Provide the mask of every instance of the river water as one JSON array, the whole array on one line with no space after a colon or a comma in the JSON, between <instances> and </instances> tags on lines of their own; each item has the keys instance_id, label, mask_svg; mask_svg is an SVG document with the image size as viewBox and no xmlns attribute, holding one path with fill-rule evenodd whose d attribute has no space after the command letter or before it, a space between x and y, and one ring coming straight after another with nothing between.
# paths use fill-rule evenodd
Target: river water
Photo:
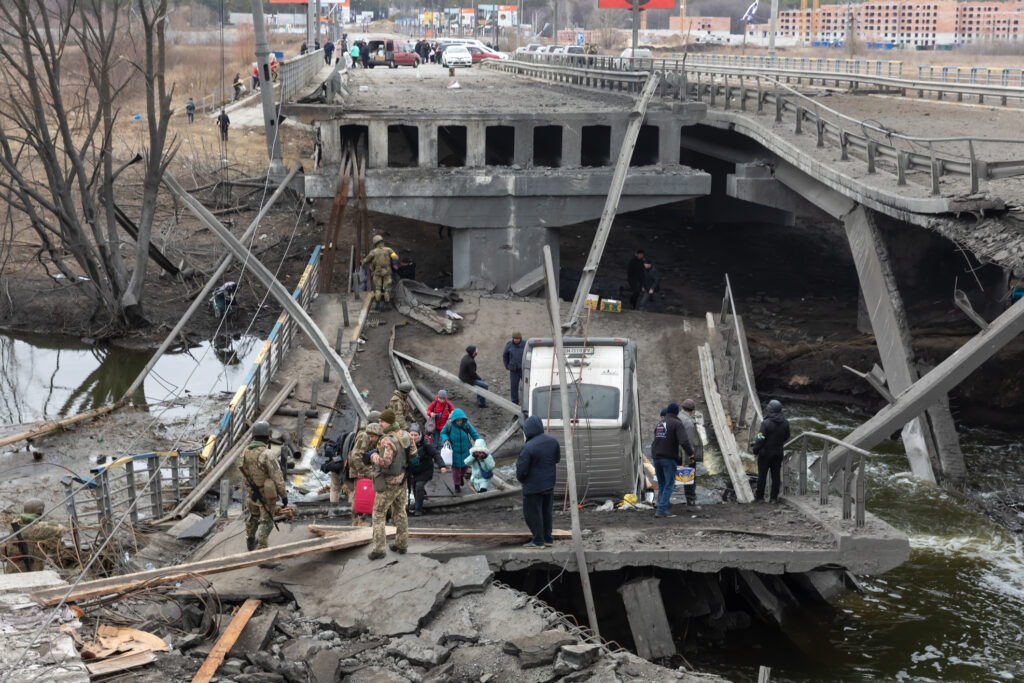
<instances>
[{"instance_id":1,"label":"river water","mask_svg":"<svg viewBox=\"0 0 1024 683\"><path fill-rule=\"evenodd\" d=\"M973 509L970 505L933 486L913 481L900 442L887 442L875 449L880 455L867 463L868 510L909 535L911 547L910 561L883 575L861 578L865 592L845 594L827 608L813 610L792 624L786 638L767 636L756 642L736 642L726 651L704 651L689 659L700 669L719 673L733 680L756 680L759 665L772 666L772 681L1003 681L1024 679L1024 553L1020 540ZM973 488L1024 507L1024 443L1019 435L986 430L970 430L960 434ZM865 418L862 414L821 405L793 404L788 406L794 434L806 429L843 436Z\"/></svg>"},{"instance_id":2,"label":"river water","mask_svg":"<svg viewBox=\"0 0 1024 683\"><path fill-rule=\"evenodd\" d=\"M0 425L20 424L71 415L116 401L121 397L152 356L152 351L137 351L101 345L88 345L73 338L25 334L0 334ZM234 391L242 381L262 343L259 338L250 335L216 345L206 342L189 350L165 354L131 400L135 405L151 407L184 396L208 395L222 391ZM187 415L188 407L171 405L161 411L162 417L170 419Z\"/></svg>"}]
</instances>

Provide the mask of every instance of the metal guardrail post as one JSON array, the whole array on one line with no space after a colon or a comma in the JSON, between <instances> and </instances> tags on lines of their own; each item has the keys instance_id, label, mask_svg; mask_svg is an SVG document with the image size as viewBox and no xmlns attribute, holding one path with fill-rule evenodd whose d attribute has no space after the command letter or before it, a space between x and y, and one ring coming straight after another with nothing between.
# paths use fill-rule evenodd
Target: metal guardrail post
<instances>
[{"instance_id":1,"label":"metal guardrail post","mask_svg":"<svg viewBox=\"0 0 1024 683\"><path fill-rule=\"evenodd\" d=\"M173 502L176 506L180 502L181 498L180 475L180 454L174 454L170 456L171 462L171 473L173 497Z\"/></svg>"},{"instance_id":2,"label":"metal guardrail post","mask_svg":"<svg viewBox=\"0 0 1024 683\"><path fill-rule=\"evenodd\" d=\"M798 105L796 108L795 127L794 133L798 135L802 133L802 123L804 111L804 108Z\"/></svg>"},{"instance_id":3,"label":"metal guardrail post","mask_svg":"<svg viewBox=\"0 0 1024 683\"><path fill-rule=\"evenodd\" d=\"M80 526L75 496L74 482L66 478L63 482L65 490L65 503L71 528L72 539L76 550L80 548L80 541L79 530Z\"/></svg>"},{"instance_id":4,"label":"metal guardrail post","mask_svg":"<svg viewBox=\"0 0 1024 683\"><path fill-rule=\"evenodd\" d=\"M847 455L842 474L842 516L843 520L849 520L851 517L851 500L852 494L851 490L852 462L852 455Z\"/></svg>"},{"instance_id":5,"label":"metal guardrail post","mask_svg":"<svg viewBox=\"0 0 1024 683\"><path fill-rule=\"evenodd\" d=\"M133 525L138 525L139 520L136 502L137 494L135 487L134 466L134 460L129 460L125 465L125 471L126 489L128 500L130 518Z\"/></svg>"},{"instance_id":6,"label":"metal guardrail post","mask_svg":"<svg viewBox=\"0 0 1024 683\"><path fill-rule=\"evenodd\" d=\"M803 439L802 442L798 463L798 491L799 495L807 495L807 439Z\"/></svg>"},{"instance_id":7,"label":"metal guardrail post","mask_svg":"<svg viewBox=\"0 0 1024 683\"><path fill-rule=\"evenodd\" d=\"M152 457L147 460L147 467L149 478L151 509L151 514L153 519L160 519L163 515L162 480L162 474L160 469L158 457Z\"/></svg>"},{"instance_id":8,"label":"metal guardrail post","mask_svg":"<svg viewBox=\"0 0 1024 683\"><path fill-rule=\"evenodd\" d=\"M818 462L819 468L818 478L819 482L819 501L821 505L828 505L829 473L827 461L828 448L824 446Z\"/></svg>"},{"instance_id":9,"label":"metal guardrail post","mask_svg":"<svg viewBox=\"0 0 1024 683\"><path fill-rule=\"evenodd\" d=\"M866 508L865 493L866 481L865 458L863 454L860 454L857 472L856 491L856 517L855 522L857 527L863 527L865 524Z\"/></svg>"},{"instance_id":10,"label":"metal guardrail post","mask_svg":"<svg viewBox=\"0 0 1024 683\"><path fill-rule=\"evenodd\" d=\"M781 94L776 93L774 96L775 100L775 123L782 123L782 115L784 100Z\"/></svg>"}]
</instances>

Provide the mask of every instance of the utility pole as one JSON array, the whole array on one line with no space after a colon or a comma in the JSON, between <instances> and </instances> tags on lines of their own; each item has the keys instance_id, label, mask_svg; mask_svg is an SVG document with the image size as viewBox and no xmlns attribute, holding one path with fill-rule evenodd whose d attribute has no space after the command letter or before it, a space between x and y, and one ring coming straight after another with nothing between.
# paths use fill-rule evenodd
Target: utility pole
<instances>
[{"instance_id":1,"label":"utility pole","mask_svg":"<svg viewBox=\"0 0 1024 683\"><path fill-rule=\"evenodd\" d=\"M315 29L314 42L319 41L322 32L321 29L321 0L316 0L315 13ZM312 45L308 45L309 49L312 50Z\"/></svg>"},{"instance_id":2,"label":"utility pole","mask_svg":"<svg viewBox=\"0 0 1024 683\"><path fill-rule=\"evenodd\" d=\"M636 70L636 51L638 47L639 13L639 4L640 0L632 0L632 47L630 63L631 70ZM776 2L778 0L772 0Z\"/></svg>"},{"instance_id":3,"label":"utility pole","mask_svg":"<svg viewBox=\"0 0 1024 683\"><path fill-rule=\"evenodd\" d=\"M251 0L254 22L255 54L256 54L261 84L261 95L270 173L271 177L278 177L284 174L278 131L278 119L275 111L274 98L274 87L271 75L268 45L262 0Z\"/></svg>"},{"instance_id":4,"label":"utility pole","mask_svg":"<svg viewBox=\"0 0 1024 683\"><path fill-rule=\"evenodd\" d=\"M558 47L558 0L553 0L554 15L553 20L553 44Z\"/></svg>"},{"instance_id":5,"label":"utility pole","mask_svg":"<svg viewBox=\"0 0 1024 683\"><path fill-rule=\"evenodd\" d=\"M772 0L769 27L769 37L768 51L770 55L775 55L775 41L776 35L779 0Z\"/></svg>"}]
</instances>

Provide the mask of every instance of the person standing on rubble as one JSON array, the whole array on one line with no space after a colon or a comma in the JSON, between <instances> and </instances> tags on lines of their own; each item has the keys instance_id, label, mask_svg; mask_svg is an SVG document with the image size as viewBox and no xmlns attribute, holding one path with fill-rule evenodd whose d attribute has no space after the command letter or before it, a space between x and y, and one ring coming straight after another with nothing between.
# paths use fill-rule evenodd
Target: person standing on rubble
<instances>
[{"instance_id":1,"label":"person standing on rubble","mask_svg":"<svg viewBox=\"0 0 1024 683\"><path fill-rule=\"evenodd\" d=\"M401 429L406 429L411 420L412 414L408 399L409 394L413 388L411 382L402 382L398 386L389 401L388 408L392 410L395 416L394 423Z\"/></svg>"},{"instance_id":2,"label":"person standing on rubble","mask_svg":"<svg viewBox=\"0 0 1024 683\"><path fill-rule=\"evenodd\" d=\"M378 421L382 431L383 436L393 436L399 440L399 444L404 450L408 458L414 457L417 453L417 447L415 442L407 431L397 423L397 419L392 409L388 408L381 412Z\"/></svg>"},{"instance_id":3,"label":"person standing on rubble","mask_svg":"<svg viewBox=\"0 0 1024 683\"><path fill-rule=\"evenodd\" d=\"M440 435L442 443L450 445L452 449L452 478L456 493L460 493L464 478L469 478L470 470L466 462L469 457L472 445L480 436L462 409L456 408L451 414L450 419L445 426Z\"/></svg>"},{"instance_id":4,"label":"person standing on rubble","mask_svg":"<svg viewBox=\"0 0 1024 683\"><path fill-rule=\"evenodd\" d=\"M264 420L254 423L252 430L253 441L246 447L242 455L240 469L246 484L246 497L248 512L245 526L246 530L246 542L248 550L268 548L268 536L274 525L274 517L278 511L277 498L281 499L283 508L288 504L286 487L280 465L280 448L270 445L271 433L270 424Z\"/></svg>"},{"instance_id":5,"label":"person standing on rubble","mask_svg":"<svg viewBox=\"0 0 1024 683\"><path fill-rule=\"evenodd\" d=\"M636 310L638 302L643 291L644 277L644 261L645 253L642 249L638 249L635 253L634 258L630 259L627 269L627 279L629 288L631 292L630 299L630 308Z\"/></svg>"},{"instance_id":6,"label":"person standing on rubble","mask_svg":"<svg viewBox=\"0 0 1024 683\"><path fill-rule=\"evenodd\" d=\"M378 422L380 415L380 411L371 411L368 415L366 424L355 437L352 448L347 457L347 485L348 493L354 494L357 482L361 479L370 478L370 468L364 464L364 455L376 448L379 439L383 432ZM361 527L367 525L366 514L352 512L352 526Z\"/></svg>"},{"instance_id":7,"label":"person standing on rubble","mask_svg":"<svg viewBox=\"0 0 1024 683\"><path fill-rule=\"evenodd\" d=\"M480 376L477 371L477 363L475 359L478 352L476 345L470 345L465 348L466 354L460 361L459 378L464 383L477 386L484 389L488 389L488 385ZM486 406L486 399L482 396L477 395L477 402L478 406L482 407Z\"/></svg>"},{"instance_id":8,"label":"person standing on rubble","mask_svg":"<svg viewBox=\"0 0 1024 683\"><path fill-rule=\"evenodd\" d=\"M766 413L751 449L757 459L758 475L754 500L763 504L768 474L771 474L770 503L777 503L781 485L781 467L784 456L784 447L790 436L790 425L783 413L782 404L777 400L771 400L766 407Z\"/></svg>"},{"instance_id":9,"label":"person standing on rubble","mask_svg":"<svg viewBox=\"0 0 1024 683\"><path fill-rule=\"evenodd\" d=\"M409 425L409 434L416 446L417 453L409 459L409 487L413 494L414 502L413 516L421 516L423 512L423 502L426 496L425 486L432 479L435 465L439 468L442 475L447 474L447 469L437 449L423 437L419 424L414 422Z\"/></svg>"},{"instance_id":10,"label":"person standing on rubble","mask_svg":"<svg viewBox=\"0 0 1024 683\"><path fill-rule=\"evenodd\" d=\"M512 334L512 339L506 344L502 356L504 367L508 370L510 377L510 396L513 403L519 404L520 398L519 393L522 376L522 366L523 354L525 347L525 343L520 332L514 331Z\"/></svg>"},{"instance_id":11,"label":"person standing on rubble","mask_svg":"<svg viewBox=\"0 0 1024 683\"><path fill-rule=\"evenodd\" d=\"M39 518L45 513L45 504L37 497L24 502L23 513L17 518L10 521L14 535L4 546L2 553L5 560L5 573L17 573L29 571L40 571L47 568L48 561L53 562L62 567L64 560L69 559L63 552L63 538L67 531L67 527L57 522Z\"/></svg>"},{"instance_id":12,"label":"person standing on rubble","mask_svg":"<svg viewBox=\"0 0 1024 683\"><path fill-rule=\"evenodd\" d=\"M521 483L523 498L523 513L526 523L532 534L532 538L524 547L538 548L553 546L552 521L553 493L556 480L556 468L561 456L559 443L553 436L544 433L543 423L537 415L529 416L523 426L525 442L520 451L516 464L516 478Z\"/></svg>"},{"instance_id":13,"label":"person standing on rubble","mask_svg":"<svg viewBox=\"0 0 1024 683\"><path fill-rule=\"evenodd\" d=\"M438 433L443 430L454 408L454 406L448 398L447 390L441 389L437 393L434 399L429 405L427 409L427 416L428 420L427 431L431 436L435 444L438 440ZM434 424L432 431L429 424L432 419Z\"/></svg>"},{"instance_id":14,"label":"person standing on rubble","mask_svg":"<svg viewBox=\"0 0 1024 683\"><path fill-rule=\"evenodd\" d=\"M416 447L408 433L403 430L387 434L381 437L376 451L368 455L364 462L373 467L373 487L376 494L374 501L372 520L372 549L368 556L371 561L385 557L384 549L386 537L385 523L389 512L396 529L396 541L389 546L392 551L401 554L406 554L408 546L407 489L405 481L409 458L417 454ZM382 420L389 411L382 412Z\"/></svg>"},{"instance_id":15,"label":"person standing on rubble","mask_svg":"<svg viewBox=\"0 0 1024 683\"><path fill-rule=\"evenodd\" d=\"M693 455L693 449L689 442L685 429L679 418L679 405L673 402L667 406L665 417L656 425L651 448L651 453L658 483L658 501L655 518L667 518L676 516L669 513L675 482L676 467L683 462L681 451L685 452L687 457Z\"/></svg>"},{"instance_id":16,"label":"person standing on rubble","mask_svg":"<svg viewBox=\"0 0 1024 683\"><path fill-rule=\"evenodd\" d=\"M372 280L374 301L379 311L383 308L381 302L390 303L392 276L392 250L385 246L382 236L378 234L373 237L373 247L361 263L367 267Z\"/></svg>"},{"instance_id":17,"label":"person standing on rubble","mask_svg":"<svg viewBox=\"0 0 1024 683\"><path fill-rule=\"evenodd\" d=\"M696 404L693 399L687 398L681 404L683 414L679 416L693 451L687 458L687 466L693 468L696 476L696 466L698 462L703 462L703 442L698 431L695 419ZM696 505L696 487L695 482L684 484L684 489L687 507Z\"/></svg>"}]
</instances>

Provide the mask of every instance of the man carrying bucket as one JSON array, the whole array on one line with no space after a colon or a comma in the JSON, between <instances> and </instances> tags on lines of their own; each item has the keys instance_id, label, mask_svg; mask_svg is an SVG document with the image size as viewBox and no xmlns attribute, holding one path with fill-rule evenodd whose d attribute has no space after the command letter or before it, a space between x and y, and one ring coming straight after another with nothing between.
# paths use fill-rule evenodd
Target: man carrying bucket
<instances>
[{"instance_id":1,"label":"man carrying bucket","mask_svg":"<svg viewBox=\"0 0 1024 683\"><path fill-rule=\"evenodd\" d=\"M680 417L693 451L688 457L686 467L682 468L682 478L687 505L693 507L696 503L695 481L696 463L703 462L703 442L698 432L694 416L696 405L693 399L687 398L680 404L684 413Z\"/></svg>"},{"instance_id":2,"label":"man carrying bucket","mask_svg":"<svg viewBox=\"0 0 1024 683\"><path fill-rule=\"evenodd\" d=\"M689 457L694 454L684 427L678 416L680 410L679 405L673 402L667 405L665 418L656 426L651 447L651 453L658 483L658 503L655 518L675 517L667 511L671 505L671 498L675 483L676 467L684 463L680 453L681 449Z\"/></svg>"}]
</instances>

